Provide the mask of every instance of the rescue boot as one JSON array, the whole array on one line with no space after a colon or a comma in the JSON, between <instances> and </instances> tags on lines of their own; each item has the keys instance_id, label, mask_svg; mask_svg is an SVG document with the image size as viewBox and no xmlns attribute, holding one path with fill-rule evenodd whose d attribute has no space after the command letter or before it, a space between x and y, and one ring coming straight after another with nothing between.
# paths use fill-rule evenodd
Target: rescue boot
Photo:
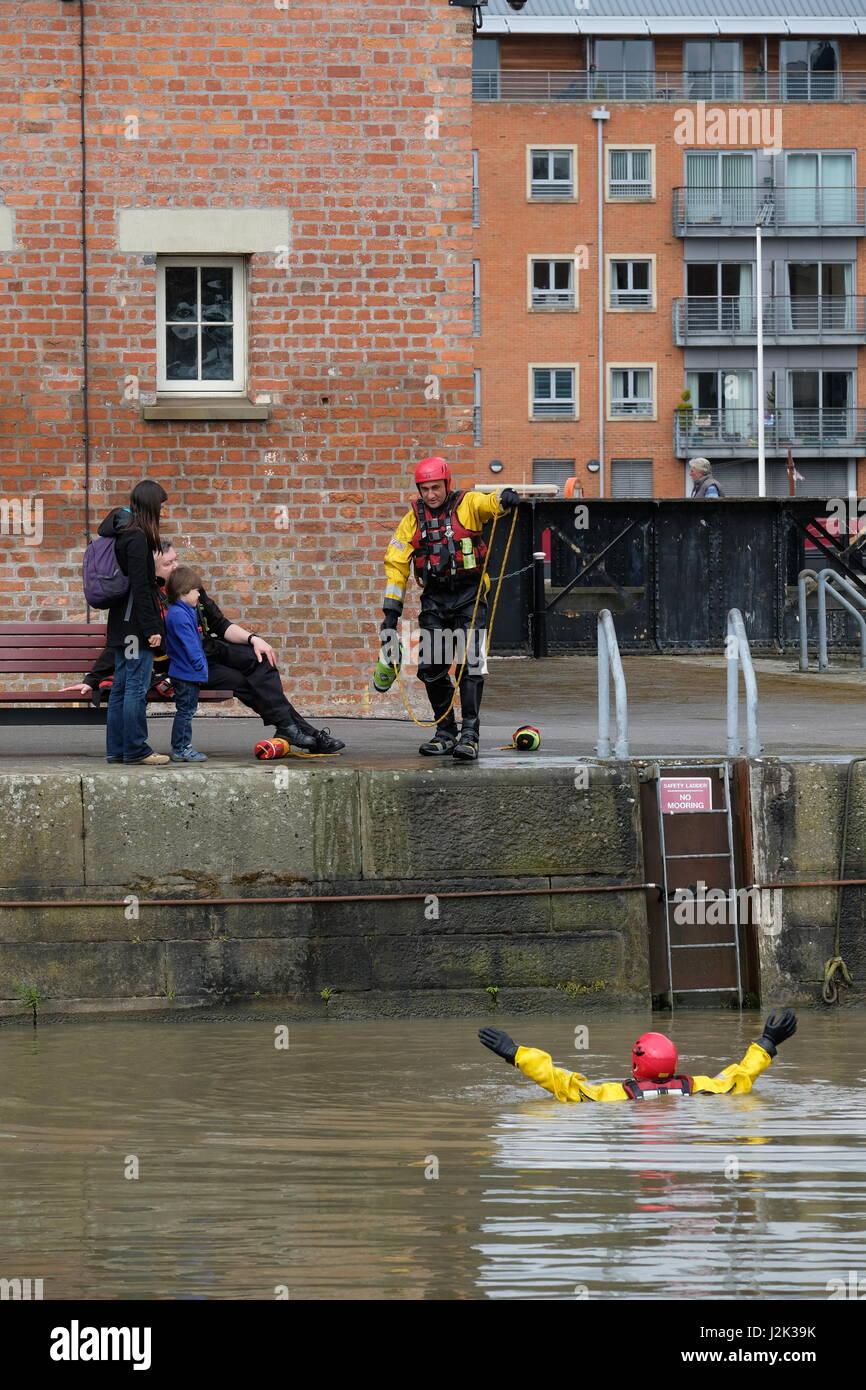
<instances>
[{"instance_id":1,"label":"rescue boot","mask_svg":"<svg viewBox=\"0 0 866 1390\"><path fill-rule=\"evenodd\" d=\"M306 733L293 722L288 722L276 728L274 737L283 739L290 744L307 751L318 752L323 750L317 747L317 735Z\"/></svg>"},{"instance_id":2,"label":"rescue boot","mask_svg":"<svg viewBox=\"0 0 866 1390\"><path fill-rule=\"evenodd\" d=\"M479 728L478 721L465 719L462 726L458 739L452 750L454 758L461 761L470 761L477 760L479 755Z\"/></svg>"},{"instance_id":3,"label":"rescue boot","mask_svg":"<svg viewBox=\"0 0 866 1390\"><path fill-rule=\"evenodd\" d=\"M456 721L452 712L440 723L430 739L419 747L419 753L428 756L442 756L452 753L456 745L458 731Z\"/></svg>"}]
</instances>

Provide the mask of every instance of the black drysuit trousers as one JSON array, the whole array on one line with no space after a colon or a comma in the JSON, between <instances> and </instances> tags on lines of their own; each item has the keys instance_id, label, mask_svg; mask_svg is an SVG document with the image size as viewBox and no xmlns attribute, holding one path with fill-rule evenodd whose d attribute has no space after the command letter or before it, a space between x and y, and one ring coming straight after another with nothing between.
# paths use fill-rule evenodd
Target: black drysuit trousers
<instances>
[{"instance_id":1,"label":"black drysuit trousers","mask_svg":"<svg viewBox=\"0 0 866 1390\"><path fill-rule=\"evenodd\" d=\"M315 728L302 718L286 697L278 670L264 656L260 662L250 645L212 639L207 643L208 677L203 688L231 690L237 698L260 716L264 723L281 727L293 722L305 733L315 733Z\"/></svg>"},{"instance_id":2,"label":"black drysuit trousers","mask_svg":"<svg viewBox=\"0 0 866 1390\"><path fill-rule=\"evenodd\" d=\"M420 637L418 677L425 685L434 716L439 720L452 700L454 685L448 673L451 663L455 662L458 675L465 655L466 661L459 685L463 727L478 730L485 669L487 606L485 598L479 599L474 625L470 631L478 583L453 588L428 585L423 592L419 617ZM440 727L452 727L454 720L454 712Z\"/></svg>"}]
</instances>

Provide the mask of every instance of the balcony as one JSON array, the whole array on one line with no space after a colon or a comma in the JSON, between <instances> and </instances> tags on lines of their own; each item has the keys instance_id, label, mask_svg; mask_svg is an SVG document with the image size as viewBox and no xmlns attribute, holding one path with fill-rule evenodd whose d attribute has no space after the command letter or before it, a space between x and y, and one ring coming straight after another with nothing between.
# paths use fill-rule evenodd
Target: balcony
<instances>
[{"instance_id":1,"label":"balcony","mask_svg":"<svg viewBox=\"0 0 866 1390\"><path fill-rule=\"evenodd\" d=\"M866 453L866 407L835 407L813 408L789 407L765 416L765 450L768 455L786 455L789 447L806 449L811 455L841 457ZM754 454L757 448L757 410L741 408L703 409L696 406L685 411L676 411L674 425L674 449L677 456L738 457Z\"/></svg>"},{"instance_id":2,"label":"balcony","mask_svg":"<svg viewBox=\"0 0 866 1390\"><path fill-rule=\"evenodd\" d=\"M476 70L472 75L473 99L477 101L530 102L616 100L648 102L695 102L699 100L718 102L825 103L866 102L866 72L795 73L746 71L714 72L646 72L599 70L581 71L529 69L506 69L498 71Z\"/></svg>"},{"instance_id":3,"label":"balcony","mask_svg":"<svg viewBox=\"0 0 866 1390\"><path fill-rule=\"evenodd\" d=\"M798 235L864 235L866 231L866 214L864 210L864 189L848 186L764 187L679 187L673 190L673 229L676 236L713 236L752 234L760 213L765 234Z\"/></svg>"},{"instance_id":4,"label":"balcony","mask_svg":"<svg viewBox=\"0 0 866 1390\"><path fill-rule=\"evenodd\" d=\"M545 309L547 310L574 309L575 305L574 289L560 290L542 290L533 288L531 298L531 306L533 310Z\"/></svg>"},{"instance_id":5,"label":"balcony","mask_svg":"<svg viewBox=\"0 0 866 1390\"><path fill-rule=\"evenodd\" d=\"M857 344L866 342L866 296L766 296L763 301L763 330L765 343L790 345ZM752 296L689 296L673 300L673 338L677 346L710 347L756 343L757 299Z\"/></svg>"}]
</instances>

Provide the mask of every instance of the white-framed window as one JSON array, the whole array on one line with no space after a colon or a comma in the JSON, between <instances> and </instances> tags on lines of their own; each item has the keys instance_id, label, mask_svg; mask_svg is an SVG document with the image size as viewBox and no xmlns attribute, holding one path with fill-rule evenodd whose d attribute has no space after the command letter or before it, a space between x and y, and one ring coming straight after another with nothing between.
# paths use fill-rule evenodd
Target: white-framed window
<instances>
[{"instance_id":1,"label":"white-framed window","mask_svg":"<svg viewBox=\"0 0 866 1390\"><path fill-rule=\"evenodd\" d=\"M610 254L606 256L607 282L607 306L609 310L616 311L642 309L653 309L655 305L655 255L645 256Z\"/></svg>"},{"instance_id":2,"label":"white-framed window","mask_svg":"<svg viewBox=\"0 0 866 1390\"><path fill-rule=\"evenodd\" d=\"M241 256L159 256L157 263L157 341L158 391L182 394L241 395L246 391L246 260Z\"/></svg>"},{"instance_id":3,"label":"white-framed window","mask_svg":"<svg viewBox=\"0 0 866 1390\"><path fill-rule=\"evenodd\" d=\"M654 384L655 380L655 364L610 364L608 368L609 419L626 417L655 418Z\"/></svg>"},{"instance_id":4,"label":"white-framed window","mask_svg":"<svg viewBox=\"0 0 866 1390\"><path fill-rule=\"evenodd\" d=\"M479 175L479 165L478 150L471 151L472 161L472 227L480 227L480 198Z\"/></svg>"},{"instance_id":5,"label":"white-framed window","mask_svg":"<svg viewBox=\"0 0 866 1390\"><path fill-rule=\"evenodd\" d=\"M606 201L650 201L655 199L655 147L651 145L641 146L610 146L606 146Z\"/></svg>"},{"instance_id":6,"label":"white-framed window","mask_svg":"<svg viewBox=\"0 0 866 1390\"><path fill-rule=\"evenodd\" d=\"M537 484L554 484L558 490L558 495L563 495L563 489L566 482L575 475L576 467L576 459L532 459L532 483Z\"/></svg>"},{"instance_id":7,"label":"white-framed window","mask_svg":"<svg viewBox=\"0 0 866 1390\"><path fill-rule=\"evenodd\" d=\"M481 368L474 368L473 375L474 398L473 403L473 442L475 446L480 446L482 442L482 407L481 384Z\"/></svg>"},{"instance_id":8,"label":"white-framed window","mask_svg":"<svg viewBox=\"0 0 866 1390\"><path fill-rule=\"evenodd\" d=\"M574 257L528 256L528 309L572 309L576 307L577 294L576 290L577 278Z\"/></svg>"},{"instance_id":9,"label":"white-framed window","mask_svg":"<svg viewBox=\"0 0 866 1390\"><path fill-rule=\"evenodd\" d=\"M613 458L611 462L611 497L638 497L645 498L653 496L653 459L619 459Z\"/></svg>"},{"instance_id":10,"label":"white-framed window","mask_svg":"<svg viewBox=\"0 0 866 1390\"><path fill-rule=\"evenodd\" d=\"M579 415L578 386L578 365L565 365L529 364L529 386L530 418L534 420L555 419L577 419Z\"/></svg>"},{"instance_id":11,"label":"white-framed window","mask_svg":"<svg viewBox=\"0 0 866 1390\"><path fill-rule=\"evenodd\" d=\"M472 303L473 336L479 336L481 331L481 306L480 301L481 297L480 284L480 261L476 258L472 263L473 282Z\"/></svg>"},{"instance_id":12,"label":"white-framed window","mask_svg":"<svg viewBox=\"0 0 866 1390\"><path fill-rule=\"evenodd\" d=\"M548 200L552 198L576 199L577 193L577 147L573 145L550 145L542 147L527 146L527 200Z\"/></svg>"}]
</instances>

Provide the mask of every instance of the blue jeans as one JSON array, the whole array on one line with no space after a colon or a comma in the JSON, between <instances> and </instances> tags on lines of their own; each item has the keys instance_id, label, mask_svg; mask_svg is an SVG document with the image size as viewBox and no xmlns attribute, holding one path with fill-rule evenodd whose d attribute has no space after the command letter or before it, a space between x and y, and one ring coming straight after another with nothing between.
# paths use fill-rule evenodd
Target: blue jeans
<instances>
[{"instance_id":1,"label":"blue jeans","mask_svg":"<svg viewBox=\"0 0 866 1390\"><path fill-rule=\"evenodd\" d=\"M135 762L153 753L147 740L146 697L150 686L154 657L153 650L145 650L137 658L127 659L124 654L124 648L120 647L116 652L114 676L107 709L107 760L118 762Z\"/></svg>"},{"instance_id":2,"label":"blue jeans","mask_svg":"<svg viewBox=\"0 0 866 1390\"><path fill-rule=\"evenodd\" d=\"M192 718L195 713L199 698L200 684L196 682L170 677L175 694L176 711L172 725L171 746L173 754L179 754L191 746L192 730Z\"/></svg>"}]
</instances>

